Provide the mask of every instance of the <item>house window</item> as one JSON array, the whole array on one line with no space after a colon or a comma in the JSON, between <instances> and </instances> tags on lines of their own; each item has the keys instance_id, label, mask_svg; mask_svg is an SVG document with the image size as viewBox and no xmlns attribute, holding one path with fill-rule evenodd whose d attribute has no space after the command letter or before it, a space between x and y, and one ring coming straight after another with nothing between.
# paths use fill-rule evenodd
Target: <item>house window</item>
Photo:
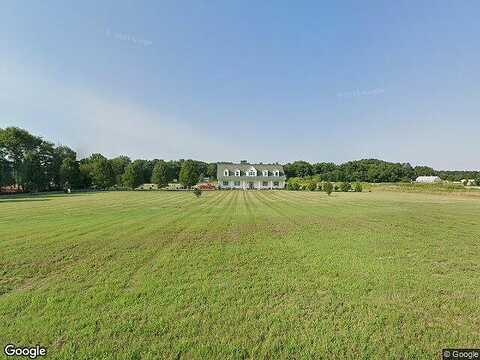
<instances>
[{"instance_id":1,"label":"house window","mask_svg":"<svg viewBox=\"0 0 480 360\"><path fill-rule=\"evenodd\" d=\"M256 176L256 171L254 170L249 170L248 175L249 176Z\"/></svg>"},{"instance_id":2,"label":"house window","mask_svg":"<svg viewBox=\"0 0 480 360\"><path fill-rule=\"evenodd\" d=\"M235 170L235 176L240 176L240 170Z\"/></svg>"},{"instance_id":3,"label":"house window","mask_svg":"<svg viewBox=\"0 0 480 360\"><path fill-rule=\"evenodd\" d=\"M263 181L263 187L267 187L268 186L268 182L267 181Z\"/></svg>"},{"instance_id":4,"label":"house window","mask_svg":"<svg viewBox=\"0 0 480 360\"><path fill-rule=\"evenodd\" d=\"M274 170L273 173L274 176L279 176L279 171L278 170Z\"/></svg>"},{"instance_id":5,"label":"house window","mask_svg":"<svg viewBox=\"0 0 480 360\"><path fill-rule=\"evenodd\" d=\"M228 186L229 184L229 182L227 181L223 181L223 186Z\"/></svg>"},{"instance_id":6,"label":"house window","mask_svg":"<svg viewBox=\"0 0 480 360\"><path fill-rule=\"evenodd\" d=\"M273 187L274 186L278 187L279 186L279 182L278 181L274 181L273 183Z\"/></svg>"},{"instance_id":7,"label":"house window","mask_svg":"<svg viewBox=\"0 0 480 360\"><path fill-rule=\"evenodd\" d=\"M238 187L239 185L240 187L240 181L234 181L234 186Z\"/></svg>"},{"instance_id":8,"label":"house window","mask_svg":"<svg viewBox=\"0 0 480 360\"><path fill-rule=\"evenodd\" d=\"M224 176L229 176L229 170L227 169L225 170L224 171Z\"/></svg>"},{"instance_id":9,"label":"house window","mask_svg":"<svg viewBox=\"0 0 480 360\"><path fill-rule=\"evenodd\" d=\"M268 176L268 170L264 170L263 172L263 176Z\"/></svg>"}]
</instances>

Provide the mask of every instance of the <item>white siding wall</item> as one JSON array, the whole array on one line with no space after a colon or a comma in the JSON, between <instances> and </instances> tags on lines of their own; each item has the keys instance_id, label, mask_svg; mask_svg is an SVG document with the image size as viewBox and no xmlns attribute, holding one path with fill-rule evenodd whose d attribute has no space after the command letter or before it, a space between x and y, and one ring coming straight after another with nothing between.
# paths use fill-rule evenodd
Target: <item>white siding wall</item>
<instances>
[{"instance_id":1,"label":"white siding wall","mask_svg":"<svg viewBox=\"0 0 480 360\"><path fill-rule=\"evenodd\" d=\"M278 186L275 186L274 183L277 180L268 180L266 186L263 185L263 180L223 180L219 181L219 188L225 188L230 189L228 188L241 189L250 189L250 183L253 182L253 189L283 189L285 182L282 180L278 180ZM222 181L228 181L228 185L224 185ZM235 181L240 181L240 185L235 185Z\"/></svg>"}]
</instances>

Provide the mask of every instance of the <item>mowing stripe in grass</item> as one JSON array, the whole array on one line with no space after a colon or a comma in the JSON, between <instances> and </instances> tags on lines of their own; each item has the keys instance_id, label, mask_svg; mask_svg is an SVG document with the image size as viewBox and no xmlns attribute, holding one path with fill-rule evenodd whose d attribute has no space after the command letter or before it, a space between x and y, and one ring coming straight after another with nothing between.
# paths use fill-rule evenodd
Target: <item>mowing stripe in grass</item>
<instances>
[{"instance_id":1,"label":"mowing stripe in grass","mask_svg":"<svg viewBox=\"0 0 480 360\"><path fill-rule=\"evenodd\" d=\"M373 192L358 194L343 193L330 196L319 192L245 191L204 192L199 199L188 193L141 192L105 193L77 197L55 196L44 202L18 202L0 206L0 218L12 220L0 232L0 246L7 244L8 251L0 251L0 289L5 284L16 289L0 297L0 343L40 343L48 347L51 359L92 358L145 359L174 358L328 358L331 354L345 358L391 359L402 358L429 359L437 355L440 347L457 345L474 346L480 335L480 308L478 264L480 224L478 200L463 201L451 196L431 196ZM66 238L58 237L60 225ZM15 208L22 218L13 218Z\"/></svg>"}]
</instances>

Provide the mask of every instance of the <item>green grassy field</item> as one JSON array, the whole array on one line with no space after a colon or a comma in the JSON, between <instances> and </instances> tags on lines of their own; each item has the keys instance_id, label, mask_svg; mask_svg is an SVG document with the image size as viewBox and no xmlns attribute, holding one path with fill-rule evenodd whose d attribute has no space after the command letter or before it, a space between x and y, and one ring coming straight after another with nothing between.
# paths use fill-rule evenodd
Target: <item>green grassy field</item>
<instances>
[{"instance_id":1,"label":"green grassy field","mask_svg":"<svg viewBox=\"0 0 480 360\"><path fill-rule=\"evenodd\" d=\"M480 197L464 195L380 192L336 193L330 197L320 192L257 192L223 191L205 192L199 199L186 192L121 192L0 198L0 344L31 345L41 344L48 348L48 359L270 358L438 359L443 347L480 347Z\"/></svg>"}]
</instances>

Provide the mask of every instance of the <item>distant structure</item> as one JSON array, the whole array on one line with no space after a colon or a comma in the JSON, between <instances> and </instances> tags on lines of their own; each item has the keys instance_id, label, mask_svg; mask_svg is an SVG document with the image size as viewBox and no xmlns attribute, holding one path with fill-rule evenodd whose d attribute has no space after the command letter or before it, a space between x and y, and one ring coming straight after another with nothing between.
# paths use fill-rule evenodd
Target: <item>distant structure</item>
<instances>
[{"instance_id":1,"label":"distant structure","mask_svg":"<svg viewBox=\"0 0 480 360\"><path fill-rule=\"evenodd\" d=\"M168 183L167 189L168 188L170 190L178 190L183 188L182 184L174 181L175 182Z\"/></svg>"},{"instance_id":2,"label":"distant structure","mask_svg":"<svg viewBox=\"0 0 480 360\"><path fill-rule=\"evenodd\" d=\"M473 186L478 185L476 181L477 180L471 179L462 179L461 182L464 186Z\"/></svg>"},{"instance_id":3,"label":"distant structure","mask_svg":"<svg viewBox=\"0 0 480 360\"><path fill-rule=\"evenodd\" d=\"M440 177L436 176L418 176L416 180L417 183L437 183L442 181Z\"/></svg>"},{"instance_id":4,"label":"distant structure","mask_svg":"<svg viewBox=\"0 0 480 360\"><path fill-rule=\"evenodd\" d=\"M285 186L286 177L284 171L283 166L279 164L265 164L261 163L257 164L251 164L246 161L241 161L241 163L217 163L217 171L218 187L221 189L241 189L245 190L254 189L283 189Z\"/></svg>"}]
</instances>

